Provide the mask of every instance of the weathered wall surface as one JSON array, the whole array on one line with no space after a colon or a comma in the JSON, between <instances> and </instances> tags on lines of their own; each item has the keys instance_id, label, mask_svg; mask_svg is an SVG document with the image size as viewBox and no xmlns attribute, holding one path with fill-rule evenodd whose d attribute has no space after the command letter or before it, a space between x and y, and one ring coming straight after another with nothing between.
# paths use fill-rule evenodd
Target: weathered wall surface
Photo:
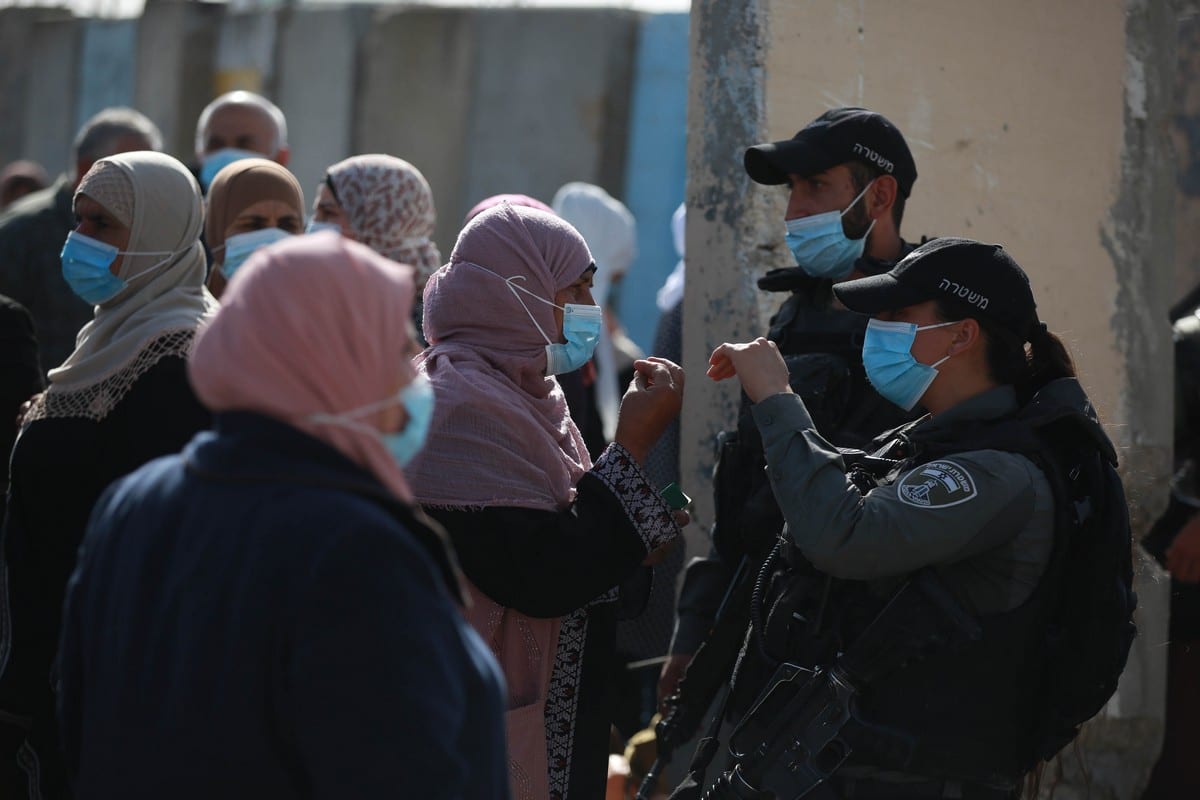
<instances>
[{"instance_id":1,"label":"weathered wall surface","mask_svg":"<svg viewBox=\"0 0 1200 800\"><path fill-rule=\"evenodd\" d=\"M1063 336L1075 355L1079 372L1118 447L1139 533L1162 506L1170 456L1172 366L1167 308L1177 288L1167 265L1174 264L1174 164L1166 133L1172 120L1176 38L1181 27L1172 4L1117 0L1046 3L1024 0L1001 4L936 0L918 5L873 1L815 0L801 4L780 0L730 5L714 1L694 5L689 162L689 287L685 358L692 379L685 408L684 461L698 490L710 466L713 434L733 421L732 389L710 386L700 377L709 348L723 340L759 335L774 301L754 296L753 280L786 257L782 241L784 192L750 183L740 168L742 150L756 141L786 138L829 107L863 104L890 117L907 136L920 173L902 225L905 236L959 235L1003 243L1030 274L1043 320ZM1160 573L1144 564L1139 571L1141 639L1106 717L1090 724L1085 741L1102 797L1135 798L1155 756L1161 735L1166 605ZM1066 764L1066 783L1077 777L1076 766Z\"/></svg>"}]
</instances>

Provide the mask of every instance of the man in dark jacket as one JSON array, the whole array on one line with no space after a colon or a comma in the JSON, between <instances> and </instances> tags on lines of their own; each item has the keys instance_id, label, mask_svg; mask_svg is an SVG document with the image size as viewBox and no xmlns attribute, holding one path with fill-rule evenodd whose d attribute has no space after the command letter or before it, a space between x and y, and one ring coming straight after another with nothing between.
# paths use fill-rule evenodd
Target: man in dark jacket
<instances>
[{"instance_id":1,"label":"man in dark jacket","mask_svg":"<svg viewBox=\"0 0 1200 800\"><path fill-rule=\"evenodd\" d=\"M794 390L803 397L821 433L838 446L863 447L877 435L913 417L881 398L867 382L861 360L862 337L867 319L833 302L833 284L885 271L914 248L899 236L905 204L917 176L915 163L901 132L882 115L862 108L840 108L827 111L788 140L756 145L745 151L744 164L749 177L763 185L787 185L786 240L799 266L770 272L758 282L763 291L788 293L770 324L769 337L785 356ZM713 531L714 548L707 558L694 558L685 575L670 656L660 678L660 698L672 694L709 628L743 556L760 561L784 524L763 471L765 464L760 437L744 397L737 430L723 434L715 484L716 520Z\"/></svg>"},{"instance_id":2,"label":"man in dark jacket","mask_svg":"<svg viewBox=\"0 0 1200 800\"><path fill-rule=\"evenodd\" d=\"M74 349L78 330L92 318L92 308L74 293L63 278L60 256L67 235L76 226L72 199L79 182L97 160L115 154L138 150L161 150L162 140L159 130L147 117L130 108L108 108L91 117L79 131L74 142L72 167L47 188L24 197L0 214L0 291L25 307L33 317L44 368L53 368L61 364Z\"/></svg>"}]
</instances>

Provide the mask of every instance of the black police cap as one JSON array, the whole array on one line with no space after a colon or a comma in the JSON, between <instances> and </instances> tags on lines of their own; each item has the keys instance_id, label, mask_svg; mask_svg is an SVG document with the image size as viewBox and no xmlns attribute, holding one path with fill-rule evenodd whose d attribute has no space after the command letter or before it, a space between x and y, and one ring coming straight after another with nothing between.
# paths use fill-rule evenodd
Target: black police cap
<instances>
[{"instance_id":1,"label":"black police cap","mask_svg":"<svg viewBox=\"0 0 1200 800\"><path fill-rule=\"evenodd\" d=\"M827 111L788 140L755 145L747 150L744 157L745 170L755 182L768 185L787 184L789 173L808 177L849 161L860 161L894 177L905 197L909 196L917 175L914 160L902 134L890 121L880 114L859 107L846 107Z\"/></svg>"},{"instance_id":2,"label":"black police cap","mask_svg":"<svg viewBox=\"0 0 1200 800\"><path fill-rule=\"evenodd\" d=\"M886 273L837 284L832 288L839 301L849 309L872 316L932 300L946 300L963 311L965 316L990 320L1022 342L1029 341L1038 322L1036 306L1027 274L1001 246L962 238L947 237L932 240L915 249Z\"/></svg>"}]
</instances>

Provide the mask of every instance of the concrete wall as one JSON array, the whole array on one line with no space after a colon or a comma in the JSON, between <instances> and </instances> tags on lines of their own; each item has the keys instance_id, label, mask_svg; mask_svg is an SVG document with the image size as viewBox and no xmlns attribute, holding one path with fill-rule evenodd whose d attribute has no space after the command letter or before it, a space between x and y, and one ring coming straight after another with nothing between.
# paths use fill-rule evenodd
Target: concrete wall
<instances>
[{"instance_id":1,"label":"concrete wall","mask_svg":"<svg viewBox=\"0 0 1200 800\"><path fill-rule=\"evenodd\" d=\"M1003 243L1030 274L1042 319L1069 342L1086 385L1122 455L1124 475L1139 533L1162 506L1170 461L1172 361L1166 311L1176 286L1164 264L1173 264L1174 166L1165 133L1171 119L1178 23L1167 4L1082 0L1052 4L1021 0L1003 4L936 0L918 5L856 0L759 0L734 9L718 0L693 5L691 129L699 141L689 143L688 242L689 256L685 366L698 377L709 349L723 339L755 335L765 329L763 310L750 288L755 278L781 260L784 193L750 183L741 170L741 151L751 142L786 138L828 107L863 104L889 116L907 136L920 173L903 222L904 236L959 235ZM1166 604L1160 574L1143 564L1139 576L1141 638L1107 717L1091 724L1085 740L1102 797L1136 797L1161 741ZM692 378L684 408L684 463L694 466L687 483L699 496L711 461L712 433L733 420L732 390Z\"/></svg>"},{"instance_id":2,"label":"concrete wall","mask_svg":"<svg viewBox=\"0 0 1200 800\"><path fill-rule=\"evenodd\" d=\"M134 101L137 24L135 20L88 20L83 23L82 45L78 66L75 129L80 126L89 118L107 107L132 105Z\"/></svg>"},{"instance_id":3,"label":"concrete wall","mask_svg":"<svg viewBox=\"0 0 1200 800\"><path fill-rule=\"evenodd\" d=\"M284 6L250 12L222 3L149 0L140 20L81 20L54 9L0 8L0 109L18 109L18 113L0 114L0 162L32 156L54 173L66 167L75 130L91 113L111 104L134 104L161 126L167 151L191 163L195 121L204 105L220 92L244 88L269 95L288 115L291 164L309 201L327 166L356 153L387 152L407 159L423 171L433 187L439 219L435 240L447 255L467 210L486 195L518 191L549 201L560 185L576 179L597 183L632 206L640 221L642 257L625 284L628 328L648 348L657 317L652 296L675 261L669 233L669 216L682 198L687 16L642 14L620 9L480 9L351 5L345 8Z\"/></svg>"},{"instance_id":4,"label":"concrete wall","mask_svg":"<svg viewBox=\"0 0 1200 800\"><path fill-rule=\"evenodd\" d=\"M0 157L5 163L24 157L27 150L25 138L27 116L44 104L63 102L62 92L71 88L73 78L58 87L41 81L36 88L50 92L44 99L33 96L35 63L40 61L35 45L45 40L43 23L55 20L70 20L69 13L52 9L9 7L0 10Z\"/></svg>"},{"instance_id":5,"label":"concrete wall","mask_svg":"<svg viewBox=\"0 0 1200 800\"><path fill-rule=\"evenodd\" d=\"M24 112L16 121L23 123L22 138L24 155L45 165L52 174L67 167L77 125L76 99L81 27L70 20L48 20L36 23L32 29L26 104Z\"/></svg>"}]
</instances>

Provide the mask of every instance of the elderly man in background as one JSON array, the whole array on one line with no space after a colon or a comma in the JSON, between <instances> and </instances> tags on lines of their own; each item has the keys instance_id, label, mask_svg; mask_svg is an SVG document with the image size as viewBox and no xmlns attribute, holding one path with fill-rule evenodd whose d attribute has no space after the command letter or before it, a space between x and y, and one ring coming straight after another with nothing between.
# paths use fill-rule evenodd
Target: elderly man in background
<instances>
[{"instance_id":1,"label":"elderly man in background","mask_svg":"<svg viewBox=\"0 0 1200 800\"><path fill-rule=\"evenodd\" d=\"M0 216L0 292L24 306L33 318L44 368L56 367L73 351L78 330L92 318L92 308L72 291L62 276L60 254L67 235L75 226L72 199L79 181L98 159L124 152L162 149L162 137L156 124L132 108L114 107L99 112L84 124L75 137L71 167L50 186L21 199Z\"/></svg>"},{"instance_id":2,"label":"elderly man in background","mask_svg":"<svg viewBox=\"0 0 1200 800\"><path fill-rule=\"evenodd\" d=\"M287 140L287 124L283 112L268 99L252 92L238 90L221 95L211 102L201 113L196 126L195 149L200 183L205 192L218 172L227 165L242 158L265 157L287 167L290 155Z\"/></svg>"},{"instance_id":3,"label":"elderly man in background","mask_svg":"<svg viewBox=\"0 0 1200 800\"><path fill-rule=\"evenodd\" d=\"M49 183L49 179L43 167L34 161L26 160L18 160L7 165L0 173L0 211L4 210L22 197L45 188Z\"/></svg>"}]
</instances>

